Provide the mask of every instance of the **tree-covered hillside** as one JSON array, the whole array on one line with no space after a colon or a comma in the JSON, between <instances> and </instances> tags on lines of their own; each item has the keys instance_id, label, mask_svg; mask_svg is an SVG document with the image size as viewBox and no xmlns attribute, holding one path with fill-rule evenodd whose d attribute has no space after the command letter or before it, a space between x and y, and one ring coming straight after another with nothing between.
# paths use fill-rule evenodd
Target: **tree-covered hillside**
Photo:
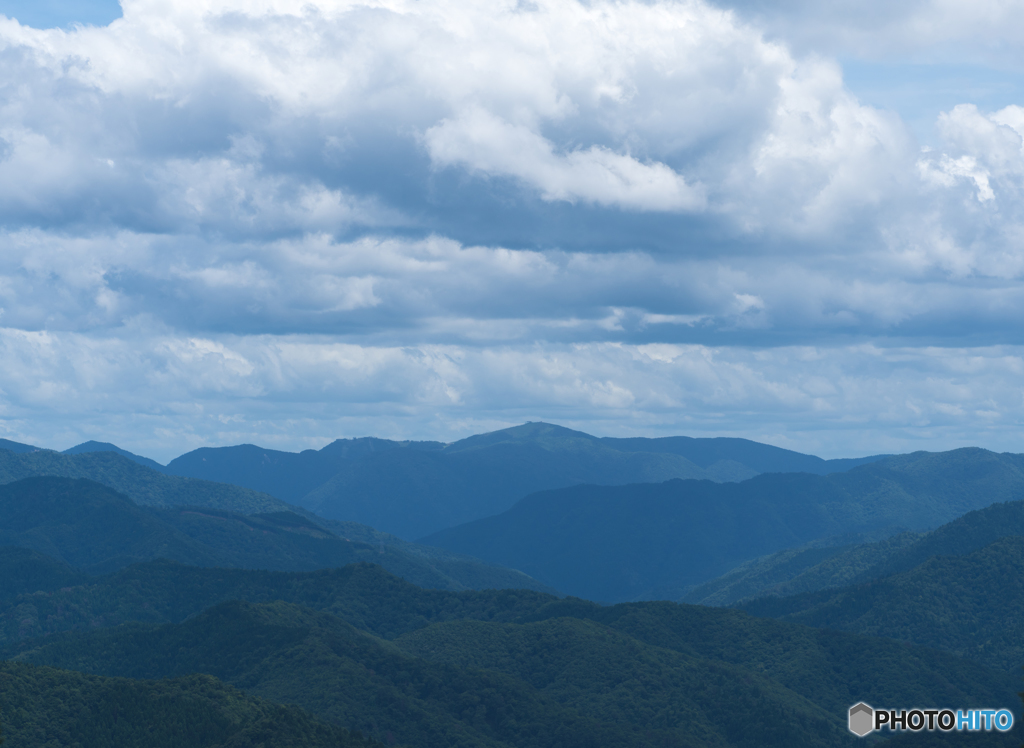
<instances>
[{"instance_id":1,"label":"tree-covered hillside","mask_svg":"<svg viewBox=\"0 0 1024 748\"><path fill-rule=\"evenodd\" d=\"M44 476L88 479L109 487L127 496L140 505L151 506L200 506L247 514L290 510L290 506L272 496L237 486L164 474L117 453L109 451L66 454L45 450L17 453L0 449L0 484L11 483L25 478Z\"/></svg>"},{"instance_id":2,"label":"tree-covered hillside","mask_svg":"<svg viewBox=\"0 0 1024 748\"><path fill-rule=\"evenodd\" d=\"M271 703L241 692L207 675L189 675L171 680L147 681L100 677L26 664L0 662L0 702L4 748L269 748L273 746L301 748L372 748L377 744L315 717L300 709Z\"/></svg>"},{"instance_id":3,"label":"tree-covered hillside","mask_svg":"<svg viewBox=\"0 0 1024 748\"><path fill-rule=\"evenodd\" d=\"M998 503L966 514L927 533L903 533L878 542L829 547L810 547L791 549L752 561L689 592L681 601L704 604L723 605L748 602L761 597L776 596L782 597L861 583L909 570L935 556L965 555L982 548L998 539L1010 536L1024 536L1024 501Z\"/></svg>"},{"instance_id":4,"label":"tree-covered hillside","mask_svg":"<svg viewBox=\"0 0 1024 748\"><path fill-rule=\"evenodd\" d=\"M770 616L814 626L883 636L947 650L984 663L991 667L1017 670L1024 662L1024 547L1024 537L1011 535L964 556L934 556L910 570L858 585L787 597L770 597L743 603L742 608L756 615Z\"/></svg>"},{"instance_id":5,"label":"tree-covered hillside","mask_svg":"<svg viewBox=\"0 0 1024 748\"><path fill-rule=\"evenodd\" d=\"M766 596L783 596L844 586L855 580L862 579L892 554L920 540L924 533L903 532L874 542L843 542L854 538L827 539L823 541L814 541L802 547L788 549L746 562L723 575L695 587L680 598L680 602L707 605L729 605Z\"/></svg>"},{"instance_id":6,"label":"tree-covered hillside","mask_svg":"<svg viewBox=\"0 0 1024 748\"><path fill-rule=\"evenodd\" d=\"M382 567L365 563L305 573L295 573L196 567L161 560L139 564L74 587L50 586L7 602L0 610L0 645L9 649L25 638L136 621L160 623L179 622L221 602L234 599L260 603L279 600L333 613L360 628L389 639L433 621L468 619L511 621L530 615L558 597L528 590L512 589L459 592L424 589L386 572Z\"/></svg>"},{"instance_id":7,"label":"tree-covered hillside","mask_svg":"<svg viewBox=\"0 0 1024 748\"><path fill-rule=\"evenodd\" d=\"M139 464L153 469L159 472L164 472L164 466L149 458L144 457L123 449L109 442L100 442L93 440L89 440L63 451L62 454L70 455L79 454L101 452L114 452Z\"/></svg>"},{"instance_id":8,"label":"tree-covered hillside","mask_svg":"<svg viewBox=\"0 0 1024 748\"><path fill-rule=\"evenodd\" d=\"M325 719L406 745L780 746L857 744L845 730L845 712L850 703L1003 704L1015 696L1017 678L945 654L888 641L756 618L735 610L661 603L634 603L608 607L526 591L449 592L419 589L369 564L303 574L195 568L160 561L134 566L85 586L21 596L2 612L9 657L112 675L160 677L203 671L275 701L298 704ZM30 609L36 616L26 630L18 629ZM48 632L48 638L19 638Z\"/></svg>"},{"instance_id":9,"label":"tree-covered hillside","mask_svg":"<svg viewBox=\"0 0 1024 748\"><path fill-rule=\"evenodd\" d=\"M0 546L0 600L9 600L22 594L45 590L49 591L87 583L90 579L89 575L72 567L66 563L27 548L11 546Z\"/></svg>"},{"instance_id":10,"label":"tree-covered hillside","mask_svg":"<svg viewBox=\"0 0 1024 748\"><path fill-rule=\"evenodd\" d=\"M164 558L197 565L288 570L305 570L340 566L358 561L373 561L420 585L460 590L471 587L518 587L550 589L514 570L488 566L470 559L434 558L395 547L351 542L302 517L288 512L251 515L237 514L199 507L140 507L125 496L90 480L40 477L0 486L0 544L28 548L90 573L104 573L141 560ZM0 555L0 565L7 564L10 575L28 574L26 567L14 565L14 558Z\"/></svg>"}]
</instances>

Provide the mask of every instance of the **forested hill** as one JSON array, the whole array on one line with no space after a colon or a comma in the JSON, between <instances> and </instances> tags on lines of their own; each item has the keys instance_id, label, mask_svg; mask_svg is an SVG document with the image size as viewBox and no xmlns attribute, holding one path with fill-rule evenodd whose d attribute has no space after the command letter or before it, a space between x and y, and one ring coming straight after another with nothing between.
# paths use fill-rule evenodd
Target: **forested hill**
<instances>
[{"instance_id":1,"label":"forested hill","mask_svg":"<svg viewBox=\"0 0 1024 748\"><path fill-rule=\"evenodd\" d=\"M790 549L755 560L691 591L682 601L701 604L728 605L771 596L782 597L861 583L909 570L935 556L961 556L981 549L995 541L1008 536L1024 536L1024 502L1017 501L994 504L968 513L927 533L903 533L877 542L823 547L814 546Z\"/></svg>"},{"instance_id":2,"label":"forested hill","mask_svg":"<svg viewBox=\"0 0 1024 748\"><path fill-rule=\"evenodd\" d=\"M619 486L579 486L535 494L519 502L508 512L430 535L420 541L516 568L566 593L609 602L649 597L679 599L689 587L711 580L745 561L821 538L859 533L884 535L899 528L930 529L974 509L1024 496L1024 456L994 453L979 449L962 449L944 453L919 453L895 457L827 476L800 474L765 474L737 484L674 480L659 484Z\"/></svg>"},{"instance_id":3,"label":"forested hill","mask_svg":"<svg viewBox=\"0 0 1024 748\"><path fill-rule=\"evenodd\" d=\"M100 677L26 664L0 662L0 723L4 748L251 748L277 746L312 748L383 748L381 744L362 738L295 707L278 705L241 692L208 675L189 675L171 680L147 681Z\"/></svg>"},{"instance_id":4,"label":"forested hill","mask_svg":"<svg viewBox=\"0 0 1024 748\"><path fill-rule=\"evenodd\" d=\"M777 586L772 597L742 601L739 606L758 615L773 616L817 626L877 634L945 649L998 668L1016 668L1024 663L1024 513L1024 501L997 504L966 515L931 532L899 544L874 544L850 549L792 579L788 588L806 587L812 581L826 581L854 558L860 566L850 584L786 596L779 595L787 587Z\"/></svg>"},{"instance_id":5,"label":"forested hill","mask_svg":"<svg viewBox=\"0 0 1024 748\"><path fill-rule=\"evenodd\" d=\"M204 480L165 475L134 460L112 451L84 452L76 454L64 454L48 450L37 450L19 453L0 448L0 484L6 484L26 478L44 476L88 479L109 487L127 496L140 505L155 506L198 506L248 514L289 510L293 508L279 499L247 488Z\"/></svg>"},{"instance_id":6,"label":"forested hill","mask_svg":"<svg viewBox=\"0 0 1024 748\"><path fill-rule=\"evenodd\" d=\"M741 607L751 613L832 629L874 634L944 649L997 668L1018 671L1024 661L1024 536L1011 536L995 541L981 549L962 556L936 556L907 571L862 584L787 597L769 597L742 603Z\"/></svg>"},{"instance_id":7,"label":"forested hill","mask_svg":"<svg viewBox=\"0 0 1024 748\"><path fill-rule=\"evenodd\" d=\"M197 672L211 674L254 695L303 707L316 717L404 746L648 748L667 745L700 748L776 748L862 745L845 730L845 715L850 703L1014 705L1016 678L941 653L884 640L753 618L739 611L662 603L637 603L607 607L525 591L444 592L418 589L369 564L302 574L205 569L154 561L126 569L85 586L23 596L2 611L6 621L34 606L38 623L53 633L45 639L20 639L11 653L23 661L107 675L158 678ZM1002 736L984 745L1014 746Z\"/></svg>"},{"instance_id":8,"label":"forested hill","mask_svg":"<svg viewBox=\"0 0 1024 748\"><path fill-rule=\"evenodd\" d=\"M113 444L106 442L101 442L90 440L63 451L62 454L71 455L102 452L113 452L129 459L135 462L160 472L164 472L164 467L154 460L141 456L120 448Z\"/></svg>"},{"instance_id":9,"label":"forested hill","mask_svg":"<svg viewBox=\"0 0 1024 748\"><path fill-rule=\"evenodd\" d=\"M830 461L742 439L696 439L685 437L615 439L597 437L546 423L530 423L445 444L434 442L399 442L373 438L338 440L320 450L291 453L268 450L251 445L199 449L175 459L165 468L168 473L237 484L268 493L329 518L360 522L407 539L504 511L530 492L585 483L609 485L662 481L675 478L739 481L764 472L805 472L823 474L846 469L881 457Z\"/></svg>"},{"instance_id":10,"label":"forested hill","mask_svg":"<svg viewBox=\"0 0 1024 748\"><path fill-rule=\"evenodd\" d=\"M448 589L464 589L474 587L516 587L550 589L518 572L459 557L432 557L391 546L370 545L343 539L307 519L289 512L243 515L199 507L141 507L115 491L86 479L38 477L0 486L0 545L26 547L73 568L99 574L142 560L166 558L196 565L291 570L303 570L337 566L369 559L420 585ZM0 555L0 577L20 578L32 570L29 558L7 548ZM0 595L12 583L0 581ZM52 567L46 574L57 574Z\"/></svg>"}]
</instances>

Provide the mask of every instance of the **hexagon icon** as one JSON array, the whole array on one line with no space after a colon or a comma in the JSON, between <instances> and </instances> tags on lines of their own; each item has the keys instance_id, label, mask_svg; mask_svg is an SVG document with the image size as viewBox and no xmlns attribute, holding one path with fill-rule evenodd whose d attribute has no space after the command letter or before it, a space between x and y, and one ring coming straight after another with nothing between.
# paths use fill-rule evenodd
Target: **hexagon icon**
<instances>
[{"instance_id":1,"label":"hexagon icon","mask_svg":"<svg viewBox=\"0 0 1024 748\"><path fill-rule=\"evenodd\" d=\"M849 708L849 730L859 737L863 737L873 731L873 708L865 703L861 702Z\"/></svg>"}]
</instances>

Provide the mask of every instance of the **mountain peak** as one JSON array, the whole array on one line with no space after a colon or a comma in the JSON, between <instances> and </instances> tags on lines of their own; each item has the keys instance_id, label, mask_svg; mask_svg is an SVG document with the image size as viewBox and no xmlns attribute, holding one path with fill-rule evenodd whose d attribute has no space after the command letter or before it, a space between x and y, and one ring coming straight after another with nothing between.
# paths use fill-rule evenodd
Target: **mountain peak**
<instances>
[{"instance_id":1,"label":"mountain peak","mask_svg":"<svg viewBox=\"0 0 1024 748\"><path fill-rule=\"evenodd\" d=\"M496 444L508 442L560 442L577 441L598 442L597 437L554 424L539 421L525 423L520 425L482 434L471 436L448 445L446 451L458 451L489 446Z\"/></svg>"},{"instance_id":2,"label":"mountain peak","mask_svg":"<svg viewBox=\"0 0 1024 748\"><path fill-rule=\"evenodd\" d=\"M111 443L89 440L68 449L63 452L63 454L72 455L85 453L102 452L113 452L125 457L145 466L163 472L164 466L152 459L137 455L121 448Z\"/></svg>"}]
</instances>

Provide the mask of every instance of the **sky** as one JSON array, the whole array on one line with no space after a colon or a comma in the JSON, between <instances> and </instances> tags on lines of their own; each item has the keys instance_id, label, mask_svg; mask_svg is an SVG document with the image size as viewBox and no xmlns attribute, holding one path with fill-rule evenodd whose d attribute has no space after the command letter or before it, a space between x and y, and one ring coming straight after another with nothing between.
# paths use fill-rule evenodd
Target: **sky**
<instances>
[{"instance_id":1,"label":"sky","mask_svg":"<svg viewBox=\"0 0 1024 748\"><path fill-rule=\"evenodd\" d=\"M975 446L1023 453L1024 405L1024 0L698 2L649 0L163 0L0 2L0 437L61 449L94 438L164 461L196 447L246 443L296 451L355 436L450 440L531 420L554 422L601 436L740 436L826 457Z\"/></svg>"}]
</instances>

